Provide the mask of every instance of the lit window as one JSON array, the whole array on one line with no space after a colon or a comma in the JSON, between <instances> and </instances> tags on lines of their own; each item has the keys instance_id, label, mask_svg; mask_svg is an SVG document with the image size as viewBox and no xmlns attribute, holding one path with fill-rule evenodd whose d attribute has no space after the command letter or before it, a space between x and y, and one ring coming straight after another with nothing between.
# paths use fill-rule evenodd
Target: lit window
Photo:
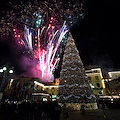
<instances>
[{"instance_id":1,"label":"lit window","mask_svg":"<svg viewBox=\"0 0 120 120\"><path fill-rule=\"evenodd\" d=\"M91 88L93 88L94 90L95 87L92 83L90 84Z\"/></svg>"}]
</instances>

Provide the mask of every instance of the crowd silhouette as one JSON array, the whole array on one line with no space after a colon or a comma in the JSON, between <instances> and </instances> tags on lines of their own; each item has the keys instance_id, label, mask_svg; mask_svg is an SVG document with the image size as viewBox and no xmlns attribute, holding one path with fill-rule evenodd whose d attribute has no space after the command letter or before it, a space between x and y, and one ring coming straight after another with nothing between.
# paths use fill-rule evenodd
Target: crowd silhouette
<instances>
[{"instance_id":1,"label":"crowd silhouette","mask_svg":"<svg viewBox=\"0 0 120 120\"><path fill-rule=\"evenodd\" d=\"M0 106L0 120L60 120L60 115L62 112L62 108L58 103L57 101L21 101L23 102L18 103L20 102L15 103L15 102L10 103L6 102L7 103L1 103Z\"/></svg>"}]
</instances>

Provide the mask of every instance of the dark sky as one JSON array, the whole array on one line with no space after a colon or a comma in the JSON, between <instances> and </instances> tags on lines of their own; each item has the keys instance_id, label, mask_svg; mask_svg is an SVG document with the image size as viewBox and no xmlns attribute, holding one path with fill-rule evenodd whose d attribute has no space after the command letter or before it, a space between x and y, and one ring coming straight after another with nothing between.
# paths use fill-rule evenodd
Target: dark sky
<instances>
[{"instance_id":1,"label":"dark sky","mask_svg":"<svg viewBox=\"0 0 120 120\"><path fill-rule=\"evenodd\" d=\"M120 29L119 25L120 7L119 0L84 0L85 2L85 9L86 9L85 13L85 17L81 22L77 24L73 27L72 32L74 38L78 49L80 53L81 58L84 65L84 66L91 65L95 65L100 66L105 69L108 70L112 68L113 69L120 69L120 59L119 50L120 46L119 42L120 40L119 29ZM11 60L13 59L11 55L9 45L4 44L0 42L0 64L2 63L6 63L6 61ZM0 7L2 5L1 3Z\"/></svg>"},{"instance_id":2,"label":"dark sky","mask_svg":"<svg viewBox=\"0 0 120 120\"><path fill-rule=\"evenodd\" d=\"M76 44L79 50L81 58L84 64L84 66L91 64L97 65L107 69L113 68L114 69L119 69L120 67L120 62L119 64L120 59L119 52L119 42L120 38L119 31L119 17L120 5L118 1L116 0L85 0L86 12L85 18L80 24L75 26L73 30L73 35L76 41Z\"/></svg>"}]
</instances>

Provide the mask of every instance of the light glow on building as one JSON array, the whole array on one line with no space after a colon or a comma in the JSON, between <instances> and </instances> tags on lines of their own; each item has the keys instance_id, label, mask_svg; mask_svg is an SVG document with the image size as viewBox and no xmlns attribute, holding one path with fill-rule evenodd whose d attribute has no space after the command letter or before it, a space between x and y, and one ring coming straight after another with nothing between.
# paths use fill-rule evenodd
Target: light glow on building
<instances>
[{"instance_id":1,"label":"light glow on building","mask_svg":"<svg viewBox=\"0 0 120 120\"><path fill-rule=\"evenodd\" d=\"M120 77L120 71L115 71L111 72L108 72L109 76L111 79L115 79L119 77Z\"/></svg>"},{"instance_id":2,"label":"light glow on building","mask_svg":"<svg viewBox=\"0 0 120 120\"><path fill-rule=\"evenodd\" d=\"M34 84L38 85L43 87L43 90L45 88L49 88L50 89L54 87L58 88L58 85L54 85L48 86L43 84L36 81L34 81Z\"/></svg>"}]
</instances>

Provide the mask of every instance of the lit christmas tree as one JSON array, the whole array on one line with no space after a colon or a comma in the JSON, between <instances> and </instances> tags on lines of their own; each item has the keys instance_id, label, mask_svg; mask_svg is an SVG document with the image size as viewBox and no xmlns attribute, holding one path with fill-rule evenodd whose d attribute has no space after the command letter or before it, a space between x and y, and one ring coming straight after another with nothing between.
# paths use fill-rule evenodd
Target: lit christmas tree
<instances>
[{"instance_id":1,"label":"lit christmas tree","mask_svg":"<svg viewBox=\"0 0 120 120\"><path fill-rule=\"evenodd\" d=\"M60 74L60 82L58 90L58 95L57 95L59 104L60 103L80 103L80 102L83 98L86 102L90 102L94 103L95 101L95 97L92 93L91 87L90 87L87 76L85 75L85 71L83 65L83 64L79 55L79 53L76 46L73 38L72 37L71 33L69 33L69 37L68 37L64 53L62 67Z\"/></svg>"}]
</instances>

